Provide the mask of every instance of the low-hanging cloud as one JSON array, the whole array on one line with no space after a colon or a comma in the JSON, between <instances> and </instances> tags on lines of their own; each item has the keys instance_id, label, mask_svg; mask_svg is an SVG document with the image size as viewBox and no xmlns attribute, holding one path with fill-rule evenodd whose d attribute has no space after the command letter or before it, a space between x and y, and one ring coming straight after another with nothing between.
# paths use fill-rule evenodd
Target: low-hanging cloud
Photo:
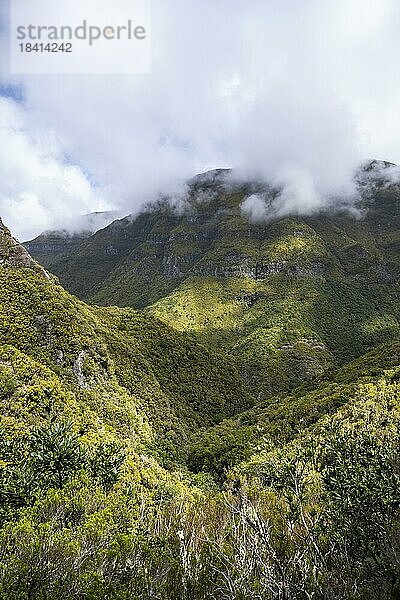
<instances>
[{"instance_id":1,"label":"low-hanging cloud","mask_svg":"<svg viewBox=\"0 0 400 600\"><path fill-rule=\"evenodd\" d=\"M0 107L7 132L3 132L0 168L0 213L21 237L31 237L64 215L114 208L126 214L136 212L163 191L208 168L233 167L247 177L253 173L281 189L279 211L312 212L338 196L352 198L352 178L361 161L374 157L400 163L400 82L397 65L400 48L400 5L394 0L289 0L283 4L272 0L255 0L249 4L234 0L168 0L153 0L153 66L151 75L123 76L9 76L3 64L1 80L22 87L23 101L3 100ZM22 127L13 125L14 118L24 121ZM12 149L12 161L4 145Z\"/></svg>"},{"instance_id":2,"label":"low-hanging cloud","mask_svg":"<svg viewBox=\"0 0 400 600\"><path fill-rule=\"evenodd\" d=\"M241 209L242 213L246 216L251 223L257 224L262 223L269 220L271 205L266 195L264 194L252 194L245 199L241 205Z\"/></svg>"}]
</instances>

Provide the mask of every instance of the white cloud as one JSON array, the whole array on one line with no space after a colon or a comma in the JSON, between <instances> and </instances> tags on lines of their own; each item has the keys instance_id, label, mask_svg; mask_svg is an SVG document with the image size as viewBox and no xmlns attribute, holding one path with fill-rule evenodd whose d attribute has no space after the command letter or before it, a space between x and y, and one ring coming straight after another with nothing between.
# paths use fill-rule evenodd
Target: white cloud
<instances>
[{"instance_id":1,"label":"white cloud","mask_svg":"<svg viewBox=\"0 0 400 600\"><path fill-rule=\"evenodd\" d=\"M400 82L398 62L400 51L400 5L394 0L289 0L283 4L272 0L254 0L249 4L234 0L168 0L153 0L153 70L149 76L26 76L18 79L8 77L3 69L3 79L21 83L24 91L25 144L14 142L14 155L20 158L21 168L4 166L4 156L0 165L0 180L8 179L15 171L24 172L22 164L36 159L49 181L46 185L55 190L55 211L83 212L82 205L97 204L99 194L126 212L134 212L159 191L208 167L239 166L244 172L257 171L274 183L284 183L283 206L308 211L338 194L352 193L348 186L355 168L363 158L381 158L400 163ZM33 176L37 168L27 170L22 191L41 197L36 205L49 210L43 194ZM42 217L38 207L36 215L29 216L32 233L39 228ZM0 188L0 212L6 220L8 197ZM75 174L64 162L64 155L74 158ZM74 183L67 185L68 172ZM19 235L21 227L13 217ZM37 158L28 160L30 151Z\"/></svg>"},{"instance_id":2,"label":"white cloud","mask_svg":"<svg viewBox=\"0 0 400 600\"><path fill-rule=\"evenodd\" d=\"M259 194L252 194L245 199L241 205L241 210L251 223L261 223L267 221L270 213L269 209L270 205L266 196Z\"/></svg>"},{"instance_id":3,"label":"white cloud","mask_svg":"<svg viewBox=\"0 0 400 600\"><path fill-rule=\"evenodd\" d=\"M83 213L102 208L106 205L99 191L91 185L79 166L64 163L62 153L52 132L31 129L29 115L11 99L0 98L0 202L2 219L23 239L27 239L32 233L52 227L60 218L70 216L72 211L78 210Z\"/></svg>"}]
</instances>

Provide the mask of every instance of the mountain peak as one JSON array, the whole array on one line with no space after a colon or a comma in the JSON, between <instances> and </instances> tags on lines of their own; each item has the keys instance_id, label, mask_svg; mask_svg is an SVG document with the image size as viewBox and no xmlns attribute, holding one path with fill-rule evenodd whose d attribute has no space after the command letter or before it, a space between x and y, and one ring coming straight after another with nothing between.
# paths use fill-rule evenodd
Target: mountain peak
<instances>
[{"instance_id":1,"label":"mountain peak","mask_svg":"<svg viewBox=\"0 0 400 600\"><path fill-rule=\"evenodd\" d=\"M206 184L213 184L217 182L226 180L232 173L232 169L228 168L216 168L216 169L205 171L207 172L200 173L193 177L190 182L192 185L201 184L201 185Z\"/></svg>"}]
</instances>

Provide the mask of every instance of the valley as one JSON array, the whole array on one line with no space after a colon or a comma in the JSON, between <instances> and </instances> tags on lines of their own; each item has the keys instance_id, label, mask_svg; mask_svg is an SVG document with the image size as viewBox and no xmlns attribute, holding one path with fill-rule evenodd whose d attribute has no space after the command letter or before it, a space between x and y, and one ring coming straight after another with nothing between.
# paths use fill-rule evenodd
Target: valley
<instances>
[{"instance_id":1,"label":"valley","mask_svg":"<svg viewBox=\"0 0 400 600\"><path fill-rule=\"evenodd\" d=\"M210 172L191 181L178 211L167 197L135 217L124 218L80 239L45 233L23 247L0 222L0 596L1 600L108 598L114 600L281 599L350 599L397 598L399 588L400 382L400 189L379 174L367 179L355 209L326 210L309 216L289 215L255 224L243 212L243 202L256 193L265 198L267 188L258 182L232 180L228 171Z\"/></svg>"}]
</instances>

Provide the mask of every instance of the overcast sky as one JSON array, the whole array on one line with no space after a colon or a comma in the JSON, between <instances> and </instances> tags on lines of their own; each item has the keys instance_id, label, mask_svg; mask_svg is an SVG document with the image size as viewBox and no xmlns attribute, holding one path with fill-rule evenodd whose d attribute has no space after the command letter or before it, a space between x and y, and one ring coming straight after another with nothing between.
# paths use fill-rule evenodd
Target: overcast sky
<instances>
[{"instance_id":1,"label":"overcast sky","mask_svg":"<svg viewBox=\"0 0 400 600\"><path fill-rule=\"evenodd\" d=\"M0 215L21 239L28 239L67 216L116 207L127 213L134 212L160 190L170 188L176 182L210 168L232 166L259 171L267 178L286 185L290 203L318 204L320 197L346 189L355 166L365 158L380 158L400 163L400 3L396 0L239 0L154 0L152 29L153 63L150 75L114 76L9 76L4 52L0 82Z\"/></svg>"}]
</instances>

